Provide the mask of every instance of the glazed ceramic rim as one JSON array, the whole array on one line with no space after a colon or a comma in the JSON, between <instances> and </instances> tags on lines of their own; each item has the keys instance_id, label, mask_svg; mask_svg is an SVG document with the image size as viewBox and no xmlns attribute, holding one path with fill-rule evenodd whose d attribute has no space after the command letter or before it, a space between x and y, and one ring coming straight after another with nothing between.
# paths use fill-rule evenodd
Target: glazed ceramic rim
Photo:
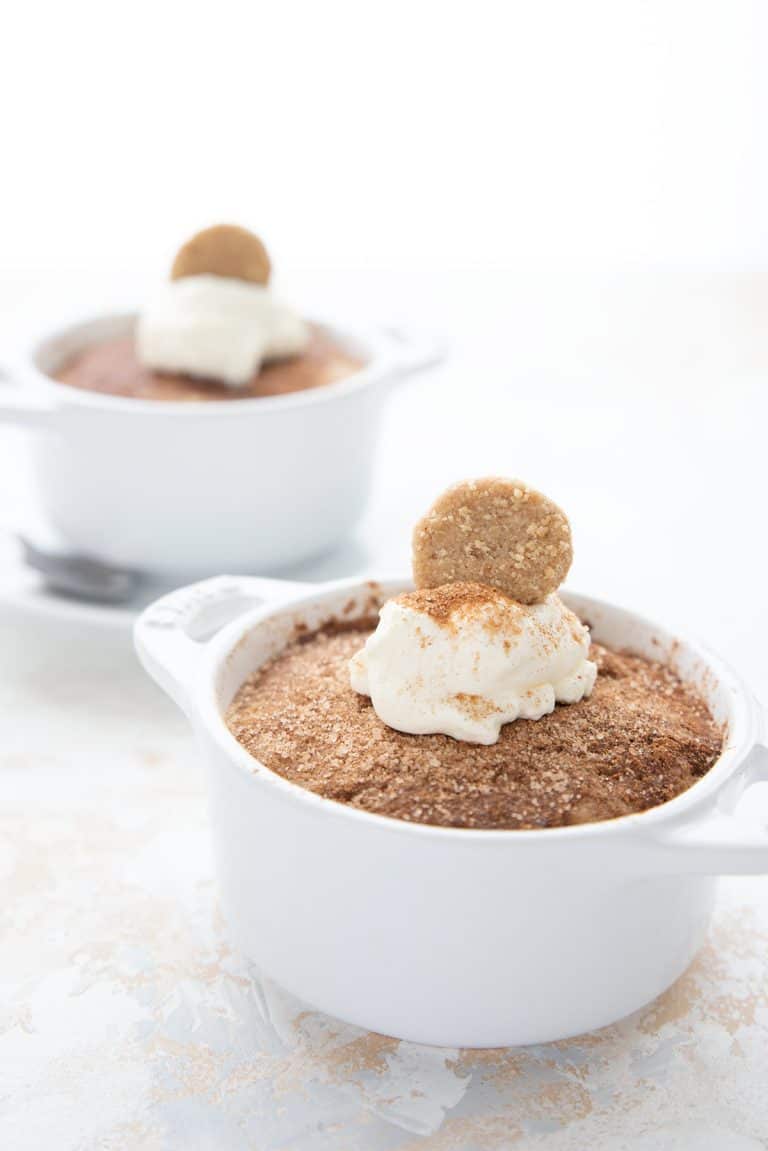
<instances>
[{"instance_id":1,"label":"glazed ceramic rim","mask_svg":"<svg viewBox=\"0 0 768 1151\"><path fill-rule=\"evenodd\" d=\"M4 372L12 381L30 385L39 396L65 398L67 407L140 415L157 414L194 418L206 415L220 418L228 413L241 418L246 414L269 413L326 404L389 380L390 376L408 372L407 343L400 342L395 335L338 324L322 318L310 318L309 322L328 332L342 343L357 344L368 355L363 368L336 382L283 395L221 400L184 401L140 399L90 391L54 379L40 362L49 354L53 354L55 344L68 340L72 341L66 355L72 355L98 340L98 332L103 329L104 339L131 331L139 314L135 309L82 314L43 329L26 341L25 350L4 364ZM94 338L77 340L78 335L84 337L89 330Z\"/></svg>"},{"instance_id":2,"label":"glazed ceramic rim","mask_svg":"<svg viewBox=\"0 0 768 1151\"><path fill-rule=\"evenodd\" d=\"M288 798L331 816L358 820L394 831L472 844L514 840L530 843L560 839L606 838L669 824L679 817L718 795L756 745L760 726L760 711L749 690L732 669L709 650L679 632L671 633L665 628L632 611L614 603L564 590L562 594L566 603L576 603L576 610L589 616L589 605L627 616L668 643L679 642L714 676L718 688L728 691L731 701L731 714L721 754L708 772L689 788L664 803L648 809L602 821L548 828L516 829L457 828L412 822L360 809L320 795L283 777L249 753L237 740L227 726L217 699L217 680L225 662L246 636L270 618L314 607L341 592L349 593L374 586L389 595L410 586L410 581L402 579L353 579L334 581L277 602L267 603L246 611L221 629L203 648L196 675L189 682L190 719L201 726L233 768L246 774L257 787L261 782L277 788Z\"/></svg>"}]
</instances>

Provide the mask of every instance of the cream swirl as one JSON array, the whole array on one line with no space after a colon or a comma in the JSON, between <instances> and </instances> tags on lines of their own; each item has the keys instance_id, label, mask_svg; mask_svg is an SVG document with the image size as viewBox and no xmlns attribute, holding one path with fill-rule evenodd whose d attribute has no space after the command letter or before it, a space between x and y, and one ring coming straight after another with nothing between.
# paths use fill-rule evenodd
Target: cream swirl
<instances>
[{"instance_id":1,"label":"cream swirl","mask_svg":"<svg viewBox=\"0 0 768 1151\"><path fill-rule=\"evenodd\" d=\"M502 725L520 718L536 720L553 710L556 702L573 703L590 694L597 674L596 665L589 660L589 631L555 594L536 604L524 605L491 588L476 584L459 583L402 595L384 604L376 630L349 663L352 689L370 697L376 713L390 728L413 734L440 733L470 742L492 744L498 739Z\"/></svg>"},{"instance_id":2,"label":"cream swirl","mask_svg":"<svg viewBox=\"0 0 768 1151\"><path fill-rule=\"evenodd\" d=\"M139 318L136 335L137 353L142 363L155 370L213 379L235 387L246 385L264 361L283 358L300 353L308 343L308 327L297 314L275 299L268 286L215 275L193 275L169 281Z\"/></svg>"}]
</instances>

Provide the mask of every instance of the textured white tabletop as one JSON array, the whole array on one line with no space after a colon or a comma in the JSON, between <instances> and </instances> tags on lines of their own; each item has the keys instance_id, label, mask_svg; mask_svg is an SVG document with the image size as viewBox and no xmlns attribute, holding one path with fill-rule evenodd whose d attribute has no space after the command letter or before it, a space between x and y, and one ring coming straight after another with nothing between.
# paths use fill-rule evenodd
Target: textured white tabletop
<instances>
[{"instance_id":1,"label":"textured white tabletop","mask_svg":"<svg viewBox=\"0 0 768 1151\"><path fill-rule=\"evenodd\" d=\"M259 979L230 948L216 903L201 774L184 721L139 671L124 636L19 616L0 607L0 1145L16 1151L130 1149L138 1151L369 1151L470 1151L507 1147L647 1151L757 1151L768 1143L768 879L724 880L709 942L688 973L654 1005L601 1033L546 1047L476 1053L399 1044L320 1016ZM576 550L571 586L616 600L704 636L768 699L768 617L765 610L765 429L768 422L768 276L733 272L636 271L600 285L519 282L504 273L441 278L336 277L332 295L336 307L439 324L454 341L448 364L396 394L387 412L371 505L355 540L306 571L317 578L406 565L410 523L447 481L491 471L521 474L559 499L573 519ZM0 430L0 518L13 519L21 505L18 438ZM23 282L0 293L8 318L38 298ZM296 277L296 289L306 301L328 303L328 287L319 276ZM760 785L746 800L765 807Z\"/></svg>"}]
</instances>

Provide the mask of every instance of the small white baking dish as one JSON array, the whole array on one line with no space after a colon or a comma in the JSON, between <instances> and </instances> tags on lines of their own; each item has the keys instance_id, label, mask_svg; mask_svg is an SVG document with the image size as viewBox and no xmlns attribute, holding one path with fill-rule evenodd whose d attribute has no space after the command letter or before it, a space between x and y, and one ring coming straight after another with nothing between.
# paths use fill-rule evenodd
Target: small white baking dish
<instances>
[{"instance_id":1,"label":"small white baking dish","mask_svg":"<svg viewBox=\"0 0 768 1151\"><path fill-rule=\"evenodd\" d=\"M334 338L365 361L365 368L340 382L283 396L200 402L158 402L105 395L59 383L50 377L70 356L90 344L131 334L137 317L131 314L108 314L56 329L47 329L0 371L0 420L34 428L33 468L43 512L59 536L75 550L117 565L160 573L202 575L228 568L253 572L273 570L328 550L347 534L366 504L382 408L392 384L436 360L435 348L383 331L360 332L325 326Z\"/></svg>"},{"instance_id":2,"label":"small white baking dish","mask_svg":"<svg viewBox=\"0 0 768 1151\"><path fill-rule=\"evenodd\" d=\"M718 874L768 872L768 830L731 813L744 787L768 777L765 716L744 684L715 655L618 607L582 596L563 595L570 606L592 625L594 639L668 661L685 680L696 684L727 731L723 753L711 771L686 793L655 809L615 820L555 829L515 831L458 830L411 824L356 810L299 788L255 761L228 731L222 715L244 679L286 643L298 621L312 628L335 616L355 618L406 586L404 581L303 586L250 578L221 577L174 592L146 610L136 625L136 646L144 666L184 710L194 728L208 768L211 820L223 907L234 939L265 973L314 1007L371 1030L424 1043L480 1047L535 1043L562 1038L613 1022L653 999L684 971L705 938Z\"/></svg>"}]
</instances>

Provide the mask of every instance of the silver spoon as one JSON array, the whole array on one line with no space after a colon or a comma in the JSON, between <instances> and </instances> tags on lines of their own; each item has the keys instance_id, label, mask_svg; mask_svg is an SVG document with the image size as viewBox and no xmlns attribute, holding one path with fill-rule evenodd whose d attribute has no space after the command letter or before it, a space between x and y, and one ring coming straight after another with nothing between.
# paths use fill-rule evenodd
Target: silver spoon
<instances>
[{"instance_id":1,"label":"silver spoon","mask_svg":"<svg viewBox=\"0 0 768 1151\"><path fill-rule=\"evenodd\" d=\"M113 604L122 604L134 598L143 575L138 571L120 568L88 556L67 550L65 546L31 537L28 533L15 533L22 547L25 563L41 575L46 586L53 592L84 600Z\"/></svg>"}]
</instances>

